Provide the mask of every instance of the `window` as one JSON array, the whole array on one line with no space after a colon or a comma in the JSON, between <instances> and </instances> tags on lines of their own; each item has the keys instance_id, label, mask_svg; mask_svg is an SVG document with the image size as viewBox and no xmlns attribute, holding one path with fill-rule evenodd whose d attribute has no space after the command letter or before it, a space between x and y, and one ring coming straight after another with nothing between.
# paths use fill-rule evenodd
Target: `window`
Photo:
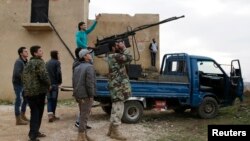
<instances>
[{"instance_id":1,"label":"window","mask_svg":"<svg viewBox=\"0 0 250 141\"><path fill-rule=\"evenodd\" d=\"M183 60L167 60L168 64L167 62L168 65L164 66L168 68L166 70L166 68L163 70L164 74L178 74L176 73L181 74L185 74L186 72L186 62Z\"/></svg>"},{"instance_id":2,"label":"window","mask_svg":"<svg viewBox=\"0 0 250 141\"><path fill-rule=\"evenodd\" d=\"M23 23L22 26L29 31L53 31L53 30L49 22L48 21L48 16L49 4L49 0L31 0L30 6L31 10L29 11L31 11L30 16L29 14L30 19L28 23Z\"/></svg>"},{"instance_id":3,"label":"window","mask_svg":"<svg viewBox=\"0 0 250 141\"><path fill-rule=\"evenodd\" d=\"M223 73L217 65L218 64L213 63L215 62L209 61L198 61L198 70L204 72L202 73L211 74L223 74Z\"/></svg>"},{"instance_id":4,"label":"window","mask_svg":"<svg viewBox=\"0 0 250 141\"><path fill-rule=\"evenodd\" d=\"M48 23L48 12L49 4L49 0L32 0L31 5L31 23Z\"/></svg>"},{"instance_id":5,"label":"window","mask_svg":"<svg viewBox=\"0 0 250 141\"><path fill-rule=\"evenodd\" d=\"M171 72L177 72L177 61L173 61L171 67Z\"/></svg>"}]
</instances>

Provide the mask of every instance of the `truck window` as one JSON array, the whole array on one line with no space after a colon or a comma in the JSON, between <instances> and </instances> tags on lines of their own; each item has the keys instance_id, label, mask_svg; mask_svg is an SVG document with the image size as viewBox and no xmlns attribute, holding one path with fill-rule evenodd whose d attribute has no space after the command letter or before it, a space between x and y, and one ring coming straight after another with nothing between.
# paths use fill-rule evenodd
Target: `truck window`
<instances>
[{"instance_id":1,"label":"truck window","mask_svg":"<svg viewBox=\"0 0 250 141\"><path fill-rule=\"evenodd\" d=\"M203 73L208 74L223 74L223 73L217 65L218 64L216 64L212 61L198 61L198 70Z\"/></svg>"},{"instance_id":2,"label":"truck window","mask_svg":"<svg viewBox=\"0 0 250 141\"><path fill-rule=\"evenodd\" d=\"M177 72L177 61L173 61L171 67L171 71L173 72Z\"/></svg>"},{"instance_id":3,"label":"truck window","mask_svg":"<svg viewBox=\"0 0 250 141\"><path fill-rule=\"evenodd\" d=\"M168 67L168 69L164 69L164 74L177 74L175 73L181 74L185 74L186 72L186 64L184 60L179 60L177 61L169 61L168 65L165 67Z\"/></svg>"}]
</instances>

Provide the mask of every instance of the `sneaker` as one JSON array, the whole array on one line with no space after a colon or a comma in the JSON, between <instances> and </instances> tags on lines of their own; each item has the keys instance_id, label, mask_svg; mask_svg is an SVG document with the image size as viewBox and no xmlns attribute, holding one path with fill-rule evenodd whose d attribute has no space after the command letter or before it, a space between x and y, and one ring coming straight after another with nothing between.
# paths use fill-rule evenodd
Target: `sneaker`
<instances>
[{"instance_id":1,"label":"sneaker","mask_svg":"<svg viewBox=\"0 0 250 141\"><path fill-rule=\"evenodd\" d=\"M60 118L55 116L54 114L53 119L54 121L59 120L60 120Z\"/></svg>"},{"instance_id":2,"label":"sneaker","mask_svg":"<svg viewBox=\"0 0 250 141\"><path fill-rule=\"evenodd\" d=\"M30 139L27 141L41 141L38 139Z\"/></svg>"},{"instance_id":3,"label":"sneaker","mask_svg":"<svg viewBox=\"0 0 250 141\"><path fill-rule=\"evenodd\" d=\"M86 128L88 129L90 129L93 128L87 125Z\"/></svg>"},{"instance_id":4,"label":"sneaker","mask_svg":"<svg viewBox=\"0 0 250 141\"><path fill-rule=\"evenodd\" d=\"M75 127L79 128L79 122L76 121L75 123Z\"/></svg>"},{"instance_id":5,"label":"sneaker","mask_svg":"<svg viewBox=\"0 0 250 141\"><path fill-rule=\"evenodd\" d=\"M39 131L37 137L40 138L46 137L46 135L40 132Z\"/></svg>"},{"instance_id":6,"label":"sneaker","mask_svg":"<svg viewBox=\"0 0 250 141\"><path fill-rule=\"evenodd\" d=\"M48 116L48 120L49 122L53 122L54 121L54 117L53 114L49 113Z\"/></svg>"},{"instance_id":7,"label":"sneaker","mask_svg":"<svg viewBox=\"0 0 250 141\"><path fill-rule=\"evenodd\" d=\"M79 122L76 121L75 123L75 127L79 128ZM86 128L88 129L90 129L93 128L87 125Z\"/></svg>"}]
</instances>

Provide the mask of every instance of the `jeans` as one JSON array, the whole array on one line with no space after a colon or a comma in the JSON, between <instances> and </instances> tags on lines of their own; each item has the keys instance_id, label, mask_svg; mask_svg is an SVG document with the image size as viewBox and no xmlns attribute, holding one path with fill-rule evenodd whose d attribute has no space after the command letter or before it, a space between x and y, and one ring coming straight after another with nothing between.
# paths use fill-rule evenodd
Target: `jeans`
<instances>
[{"instance_id":1,"label":"jeans","mask_svg":"<svg viewBox=\"0 0 250 141\"><path fill-rule=\"evenodd\" d=\"M77 116L76 121L77 122L79 123L80 121L80 111Z\"/></svg>"},{"instance_id":2,"label":"jeans","mask_svg":"<svg viewBox=\"0 0 250 141\"><path fill-rule=\"evenodd\" d=\"M25 113L26 111L27 100L26 99L24 96L24 91L22 86L14 86L15 96L16 94L15 103L14 107L15 106L14 108L16 117L17 116L19 116L21 112ZM21 110L20 112L20 108L21 106Z\"/></svg>"},{"instance_id":3,"label":"jeans","mask_svg":"<svg viewBox=\"0 0 250 141\"><path fill-rule=\"evenodd\" d=\"M56 106L57 108L58 94L58 85L52 85L52 89L51 90L47 95L47 112L49 113L53 113L55 116Z\"/></svg>"},{"instance_id":4,"label":"jeans","mask_svg":"<svg viewBox=\"0 0 250 141\"><path fill-rule=\"evenodd\" d=\"M38 135L42 120L43 112L44 112L45 100L45 95L47 94L38 94L40 95L33 96L29 96L28 95L27 100L29 104L29 106L31 110L30 124L30 128L29 135L30 139L36 139Z\"/></svg>"}]
</instances>

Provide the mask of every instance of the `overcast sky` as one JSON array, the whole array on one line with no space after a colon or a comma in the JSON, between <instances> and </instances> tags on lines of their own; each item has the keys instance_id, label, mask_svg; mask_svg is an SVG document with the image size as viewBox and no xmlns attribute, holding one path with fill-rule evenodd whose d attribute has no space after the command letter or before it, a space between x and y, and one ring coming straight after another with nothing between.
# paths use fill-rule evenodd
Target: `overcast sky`
<instances>
[{"instance_id":1,"label":"overcast sky","mask_svg":"<svg viewBox=\"0 0 250 141\"><path fill-rule=\"evenodd\" d=\"M95 14L102 13L131 14L130 15L143 13L156 14L160 14L160 21L170 17L185 15L185 18L160 25L160 51L161 55L168 53L173 53L182 52L194 55L199 55L211 57L221 64L230 64L232 59L240 59L244 81L250 82L250 31L250 0L91 0L90 5L90 13L89 18L94 20Z\"/></svg>"}]
</instances>

